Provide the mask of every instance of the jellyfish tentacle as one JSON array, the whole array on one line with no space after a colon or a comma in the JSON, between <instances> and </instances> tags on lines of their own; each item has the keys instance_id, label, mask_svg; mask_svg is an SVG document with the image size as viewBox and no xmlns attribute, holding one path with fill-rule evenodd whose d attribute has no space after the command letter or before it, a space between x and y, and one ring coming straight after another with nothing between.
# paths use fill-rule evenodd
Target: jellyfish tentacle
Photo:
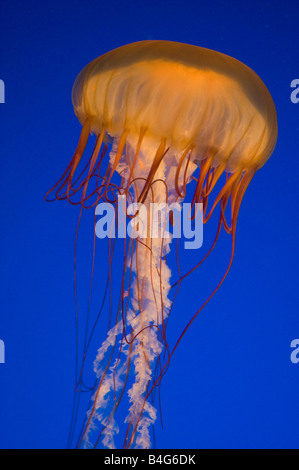
<instances>
[{"instance_id":1,"label":"jellyfish tentacle","mask_svg":"<svg viewBox=\"0 0 299 470\"><path fill-rule=\"evenodd\" d=\"M90 131L90 120L87 118L85 121L81 131L78 144L73 156L71 160L64 173L50 190L46 193L45 198L48 201L53 201L59 198L56 197L53 199L48 199L48 195L54 191L58 187L59 189L64 187L65 185L69 183L82 156L86 147Z\"/></svg>"},{"instance_id":2,"label":"jellyfish tentacle","mask_svg":"<svg viewBox=\"0 0 299 470\"><path fill-rule=\"evenodd\" d=\"M137 199L139 203L144 203L148 193L151 184L159 166L165 155L168 150L167 148L166 150L166 139L162 138L159 146L156 152L152 165L148 174L146 183L142 190L141 194L140 195Z\"/></svg>"},{"instance_id":3,"label":"jellyfish tentacle","mask_svg":"<svg viewBox=\"0 0 299 470\"><path fill-rule=\"evenodd\" d=\"M192 150L194 147L193 145L189 145L183 152L179 160L175 175L175 187L177 195L181 198L185 198L186 186L187 182L186 179L186 175L189 161L190 161L191 154ZM185 165L184 174L184 179L181 191L179 188L179 182L178 184L180 172L184 161L189 152L189 155L186 167Z\"/></svg>"},{"instance_id":4,"label":"jellyfish tentacle","mask_svg":"<svg viewBox=\"0 0 299 470\"><path fill-rule=\"evenodd\" d=\"M91 158L90 164L87 177L85 178L85 182L81 198L81 205L84 202L87 190L88 184L90 180L95 164L103 142L103 140L105 133L105 128L103 127L101 132L97 137L95 147L92 155Z\"/></svg>"}]
</instances>

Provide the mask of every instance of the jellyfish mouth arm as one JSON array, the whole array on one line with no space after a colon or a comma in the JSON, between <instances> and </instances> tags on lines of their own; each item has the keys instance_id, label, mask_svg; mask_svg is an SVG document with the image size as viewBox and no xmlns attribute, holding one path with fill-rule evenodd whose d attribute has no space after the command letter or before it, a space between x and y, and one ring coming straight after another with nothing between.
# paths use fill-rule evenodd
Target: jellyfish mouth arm
<instances>
[{"instance_id":1,"label":"jellyfish mouth arm","mask_svg":"<svg viewBox=\"0 0 299 470\"><path fill-rule=\"evenodd\" d=\"M135 224L138 233L134 258L135 277L132 288L133 293L132 306L126 320L133 332L134 338L131 358L135 372L135 380L128 392L131 405L126 420L128 424L124 447L129 448L134 445L138 448L149 448L151 444L149 429L155 422L157 415L156 410L147 397L149 389L154 378L155 365L161 354L166 343L165 330L165 321L168 316L171 305L169 297L171 271L167 265L165 255L170 251L171 237L167 230L167 202L173 188L168 184L167 167L161 156L165 154L165 144L162 140L156 151L156 155L150 155L151 150L140 155L139 176L139 184L134 199L141 201L132 208L137 208ZM155 208L159 209L159 218L155 212ZM127 155L127 160L133 160L132 156ZM131 152L129 146L127 153ZM174 181L171 175L170 181Z\"/></svg>"},{"instance_id":2,"label":"jellyfish mouth arm","mask_svg":"<svg viewBox=\"0 0 299 470\"><path fill-rule=\"evenodd\" d=\"M145 154L139 162L138 168L134 167L135 173L122 160L117 170L124 180L124 189L130 185L130 178L136 181L131 183L134 193L133 201L137 201L140 194L144 194L143 206L145 219L141 217L142 213L138 205L132 206L131 211L138 210L131 220L131 224L136 233L133 257L126 260L127 268L130 263L133 274L133 281L129 287L130 307L127 312L122 312L123 318L109 331L106 339L99 350L93 366L100 381L93 397L93 404L89 414L82 440L88 448L91 444L91 434L98 421L103 427L101 434L103 446L115 448L114 438L118 431L115 414L119 402L125 390L129 368L134 369L134 381L130 384L128 392L130 406L126 421L128 425L124 447L149 448L151 443L149 428L156 420L157 412L147 396L155 373L155 368L166 342L165 333L165 323L171 304L169 297L171 272L166 262L165 256L170 249L171 238L165 226L168 199L172 189L167 184L166 166L164 162L160 162L145 191L142 190L148 182L150 164L148 160L154 161L155 159ZM154 220L155 214L151 209L154 203L162 206L163 217ZM134 147L127 149L132 155L126 155L127 163L136 160ZM103 369L103 365L112 347L115 351L111 353L111 360ZM161 145L156 154L163 150ZM156 224L156 232L151 229ZM117 358L112 365L112 358ZM114 156L112 151L111 164ZM173 181L173 174L169 180ZM124 291L124 296L129 295ZM120 336L119 345L117 343Z\"/></svg>"}]
</instances>

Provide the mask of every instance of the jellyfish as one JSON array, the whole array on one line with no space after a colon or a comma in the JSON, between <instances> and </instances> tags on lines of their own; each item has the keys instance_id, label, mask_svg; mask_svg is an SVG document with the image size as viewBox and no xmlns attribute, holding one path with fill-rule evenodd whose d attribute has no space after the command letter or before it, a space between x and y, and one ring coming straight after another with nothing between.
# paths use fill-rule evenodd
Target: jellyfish
<instances>
[{"instance_id":1,"label":"jellyfish","mask_svg":"<svg viewBox=\"0 0 299 470\"><path fill-rule=\"evenodd\" d=\"M96 375L88 412L77 441L77 446L114 448L116 435L122 433L123 448L149 448L151 444L151 430L158 413L153 397L169 366L175 351L189 327L223 282L231 266L234 254L237 219L243 196L256 171L262 167L272 154L277 140L277 120L275 107L270 94L263 82L250 68L237 60L222 53L199 47L175 42L149 40L122 46L95 59L80 72L73 86L72 99L75 113L83 127L75 153L64 173L45 198L52 200L65 200L80 206L80 216L84 211L93 210L102 202L115 209L115 222L120 214L119 199L125 202L122 216L129 218L134 237L123 237L123 264L116 269L121 280L118 306L111 316L110 327L105 337L101 339L93 366ZM203 264L216 245L220 232L226 232L231 238L231 253L227 269L211 294L187 320L174 345L169 344L167 338L167 324L180 285ZM173 240L168 226L179 227L172 208L189 198L188 219L196 221L199 214L204 225L213 217L217 217L217 231L208 251L202 258L195 251L193 268L184 273L179 267L176 280L167 262ZM153 219L150 209L152 204L162 205L161 216L156 222L159 236L152 236ZM117 410L126 395L128 404L127 414L123 424L117 421ZM90 156L85 155L90 134L95 134L95 144ZM112 262L115 239L109 238L109 263ZM87 347L87 341L78 381L80 383Z\"/></svg>"}]
</instances>

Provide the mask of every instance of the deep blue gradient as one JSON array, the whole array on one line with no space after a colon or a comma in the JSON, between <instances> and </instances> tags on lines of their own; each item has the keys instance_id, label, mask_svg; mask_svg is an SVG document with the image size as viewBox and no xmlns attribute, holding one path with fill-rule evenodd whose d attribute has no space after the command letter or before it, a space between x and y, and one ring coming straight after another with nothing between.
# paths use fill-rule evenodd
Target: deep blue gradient
<instances>
[{"instance_id":1,"label":"deep blue gradient","mask_svg":"<svg viewBox=\"0 0 299 470\"><path fill-rule=\"evenodd\" d=\"M218 50L239 59L255 70L269 88L277 108L279 131L278 143L272 158L255 176L242 202L237 231L236 254L230 273L223 286L197 319L175 353L161 389L164 429L156 425L156 447L163 448L299 447L298 415L299 365L290 361L290 342L299 336L298 287L298 237L299 105L290 101L290 82L299 76L298 55L299 4L292 1L260 1L240 2L215 0L211 2L179 0L108 1L30 1L2 0L1 4L0 46L1 50L0 77L6 84L6 104L0 104L1 143L1 190L0 337L6 345L6 364L0 364L0 448L66 447L73 397L75 342L73 263L74 241L78 210L66 203L45 203L44 194L56 182L72 156L81 128L74 114L70 97L72 85L79 71L92 59L118 46L145 39L163 39L183 42ZM220 245L210 261L187 281L185 293L178 300L169 325L169 335L173 344L187 322L216 285L225 269L230 252ZM92 226L83 220L78 259L79 293L82 316L87 302L91 263ZM107 265L107 254L101 242L97 242L99 269ZM204 231L204 247L209 246L209 228ZM98 281L100 302L102 286Z\"/></svg>"}]
</instances>

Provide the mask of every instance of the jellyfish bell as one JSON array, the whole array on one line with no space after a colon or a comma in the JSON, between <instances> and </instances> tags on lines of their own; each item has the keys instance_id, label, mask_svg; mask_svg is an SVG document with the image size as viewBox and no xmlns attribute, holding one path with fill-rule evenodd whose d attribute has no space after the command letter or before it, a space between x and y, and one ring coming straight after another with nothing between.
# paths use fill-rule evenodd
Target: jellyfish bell
<instances>
[{"instance_id":1,"label":"jellyfish bell","mask_svg":"<svg viewBox=\"0 0 299 470\"><path fill-rule=\"evenodd\" d=\"M89 118L91 130L97 134L105 127L107 133L113 136L120 136L125 130L137 140L142 129L146 129L148 134L159 144L164 137L168 146L176 151L181 151L191 145L195 148L193 154L202 159L214 152L214 166L225 160L227 170L245 169L262 166L269 157L274 147L277 133L276 114L274 105L269 92L259 77L245 65L235 59L220 53L195 46L165 41L143 41L118 48L96 59L85 67L78 77L73 88L72 98L75 112L82 124Z\"/></svg>"},{"instance_id":2,"label":"jellyfish bell","mask_svg":"<svg viewBox=\"0 0 299 470\"><path fill-rule=\"evenodd\" d=\"M237 218L242 198L256 170L262 167L274 150L277 137L277 122L275 106L268 90L259 77L247 66L235 59L221 53L195 46L165 41L143 41L118 48L94 60L81 71L74 84L72 98L75 113L83 127L76 151L64 174L49 193L55 191L55 199L65 199L84 208L96 206L102 200L116 205L117 195L124 194L131 202L149 207L153 203L176 203L184 200L188 184L193 182L191 207L202 204L203 222L207 223L216 207L220 206L218 229L210 250L188 273L181 273L173 286L177 286L204 261L214 248L222 228L232 236L232 251L228 268L213 292L189 321L172 349L166 341L167 318L172 308L170 272L165 255L170 251L171 239L164 236L153 238L148 230L143 238L137 236L125 249L122 286L115 324L109 331L100 348L94 365L97 379L87 420L77 443L97 446L100 440L104 446L114 447L117 430L116 411L127 388L129 404L123 447L150 447L150 427L156 420L156 410L150 400L154 389L159 385L177 345L199 312L223 282L233 259ZM96 143L92 154L81 172L79 168L90 133L96 134ZM98 436L92 440L91 435L95 422L102 424ZM133 368L136 379L128 386L128 374ZM113 143L108 157L107 137Z\"/></svg>"}]
</instances>

